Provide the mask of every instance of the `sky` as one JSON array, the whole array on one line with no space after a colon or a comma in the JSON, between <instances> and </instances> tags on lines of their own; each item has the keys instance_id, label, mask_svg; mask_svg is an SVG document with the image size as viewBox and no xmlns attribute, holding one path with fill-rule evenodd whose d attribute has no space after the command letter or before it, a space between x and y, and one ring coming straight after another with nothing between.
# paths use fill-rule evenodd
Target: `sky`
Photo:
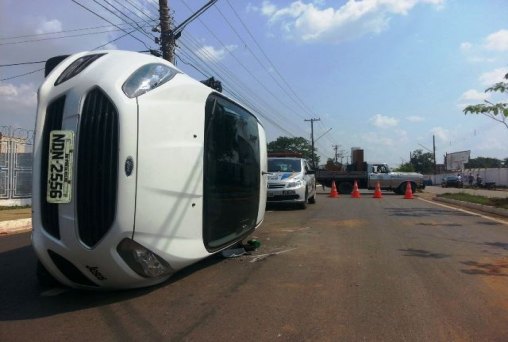
<instances>
[{"instance_id":1,"label":"sky","mask_svg":"<svg viewBox=\"0 0 508 342\"><path fill-rule=\"evenodd\" d=\"M506 95L486 93L485 89L502 80L508 72L508 2L504 0L374 0L350 1L302 0L298 1L274 0L254 1L218 0L212 7L186 26L177 42L176 66L199 81L213 76L222 82L225 93L252 110L259 118L266 130L269 142L281 136L310 138L312 118L316 145L322 163L335 156L335 145L346 163L352 147L363 148L366 161L385 162L394 167L408 161L412 150L432 151L434 136L437 163L442 163L445 153L471 150L471 157L508 158L508 129L502 124L484 116L463 114L464 106L491 101L506 101ZM43 79L43 63L11 65L44 61L51 57L99 48L145 51L158 48L152 28L157 25L158 0L0 0L0 129L34 130L37 103L36 92ZM204 0L167 0L176 26L208 1Z\"/></svg>"}]
</instances>

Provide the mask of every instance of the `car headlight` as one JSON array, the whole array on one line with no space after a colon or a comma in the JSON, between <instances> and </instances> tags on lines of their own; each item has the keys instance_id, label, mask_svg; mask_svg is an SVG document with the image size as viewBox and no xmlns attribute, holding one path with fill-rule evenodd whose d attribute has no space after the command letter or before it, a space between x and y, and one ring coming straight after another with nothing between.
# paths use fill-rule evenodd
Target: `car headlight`
<instances>
[{"instance_id":1,"label":"car headlight","mask_svg":"<svg viewBox=\"0 0 508 342\"><path fill-rule=\"evenodd\" d=\"M180 72L166 65L155 63L145 65L136 70L125 82L122 87L123 92L130 98L136 97L141 95L156 88L172 79L172 78Z\"/></svg>"},{"instance_id":2,"label":"car headlight","mask_svg":"<svg viewBox=\"0 0 508 342\"><path fill-rule=\"evenodd\" d=\"M294 182L289 182L287 185L288 188L299 187L303 185L303 181L299 180Z\"/></svg>"},{"instance_id":3,"label":"car headlight","mask_svg":"<svg viewBox=\"0 0 508 342\"><path fill-rule=\"evenodd\" d=\"M117 247L118 252L124 261L128 264L131 269L141 276L147 278L153 278L165 276L173 272L173 271L167 262L157 255L143 246L131 239L126 238L121 241Z\"/></svg>"}]
</instances>

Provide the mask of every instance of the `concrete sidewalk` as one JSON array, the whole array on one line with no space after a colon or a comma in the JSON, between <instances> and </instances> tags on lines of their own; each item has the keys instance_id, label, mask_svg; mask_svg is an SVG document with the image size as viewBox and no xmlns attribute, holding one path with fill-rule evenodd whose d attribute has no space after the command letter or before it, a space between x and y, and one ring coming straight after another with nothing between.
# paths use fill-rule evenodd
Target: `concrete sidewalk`
<instances>
[{"instance_id":1,"label":"concrete sidewalk","mask_svg":"<svg viewBox=\"0 0 508 342\"><path fill-rule=\"evenodd\" d=\"M0 235L4 235L8 234L19 233L23 232L30 231L32 227L32 222L31 218L24 218L26 219L21 219L5 221L0 221Z\"/></svg>"}]
</instances>

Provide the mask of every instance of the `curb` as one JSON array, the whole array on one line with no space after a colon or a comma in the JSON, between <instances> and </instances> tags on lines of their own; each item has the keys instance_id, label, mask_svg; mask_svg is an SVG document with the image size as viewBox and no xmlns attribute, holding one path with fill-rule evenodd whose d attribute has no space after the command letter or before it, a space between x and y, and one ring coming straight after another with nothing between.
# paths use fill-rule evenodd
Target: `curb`
<instances>
[{"instance_id":1,"label":"curb","mask_svg":"<svg viewBox=\"0 0 508 342\"><path fill-rule=\"evenodd\" d=\"M22 219L6 221L0 221L0 235L8 234L13 233L23 232L31 230L32 226L32 222L31 218L26 218L28 219Z\"/></svg>"},{"instance_id":2,"label":"curb","mask_svg":"<svg viewBox=\"0 0 508 342\"><path fill-rule=\"evenodd\" d=\"M505 217L508 217L508 209L499 208L473 203L444 198L438 197L434 197L431 199L438 202L442 202L459 206L480 211Z\"/></svg>"}]
</instances>

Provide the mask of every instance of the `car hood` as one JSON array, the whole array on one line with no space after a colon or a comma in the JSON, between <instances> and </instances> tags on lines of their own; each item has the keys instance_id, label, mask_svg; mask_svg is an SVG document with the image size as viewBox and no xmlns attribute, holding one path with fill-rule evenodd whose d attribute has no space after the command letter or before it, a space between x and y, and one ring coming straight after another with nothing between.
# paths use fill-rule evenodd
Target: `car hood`
<instances>
[{"instance_id":1,"label":"car hood","mask_svg":"<svg viewBox=\"0 0 508 342\"><path fill-rule=\"evenodd\" d=\"M303 178L302 174L299 172L276 172L274 173L270 173L268 176L268 182L286 182L299 180Z\"/></svg>"}]
</instances>

